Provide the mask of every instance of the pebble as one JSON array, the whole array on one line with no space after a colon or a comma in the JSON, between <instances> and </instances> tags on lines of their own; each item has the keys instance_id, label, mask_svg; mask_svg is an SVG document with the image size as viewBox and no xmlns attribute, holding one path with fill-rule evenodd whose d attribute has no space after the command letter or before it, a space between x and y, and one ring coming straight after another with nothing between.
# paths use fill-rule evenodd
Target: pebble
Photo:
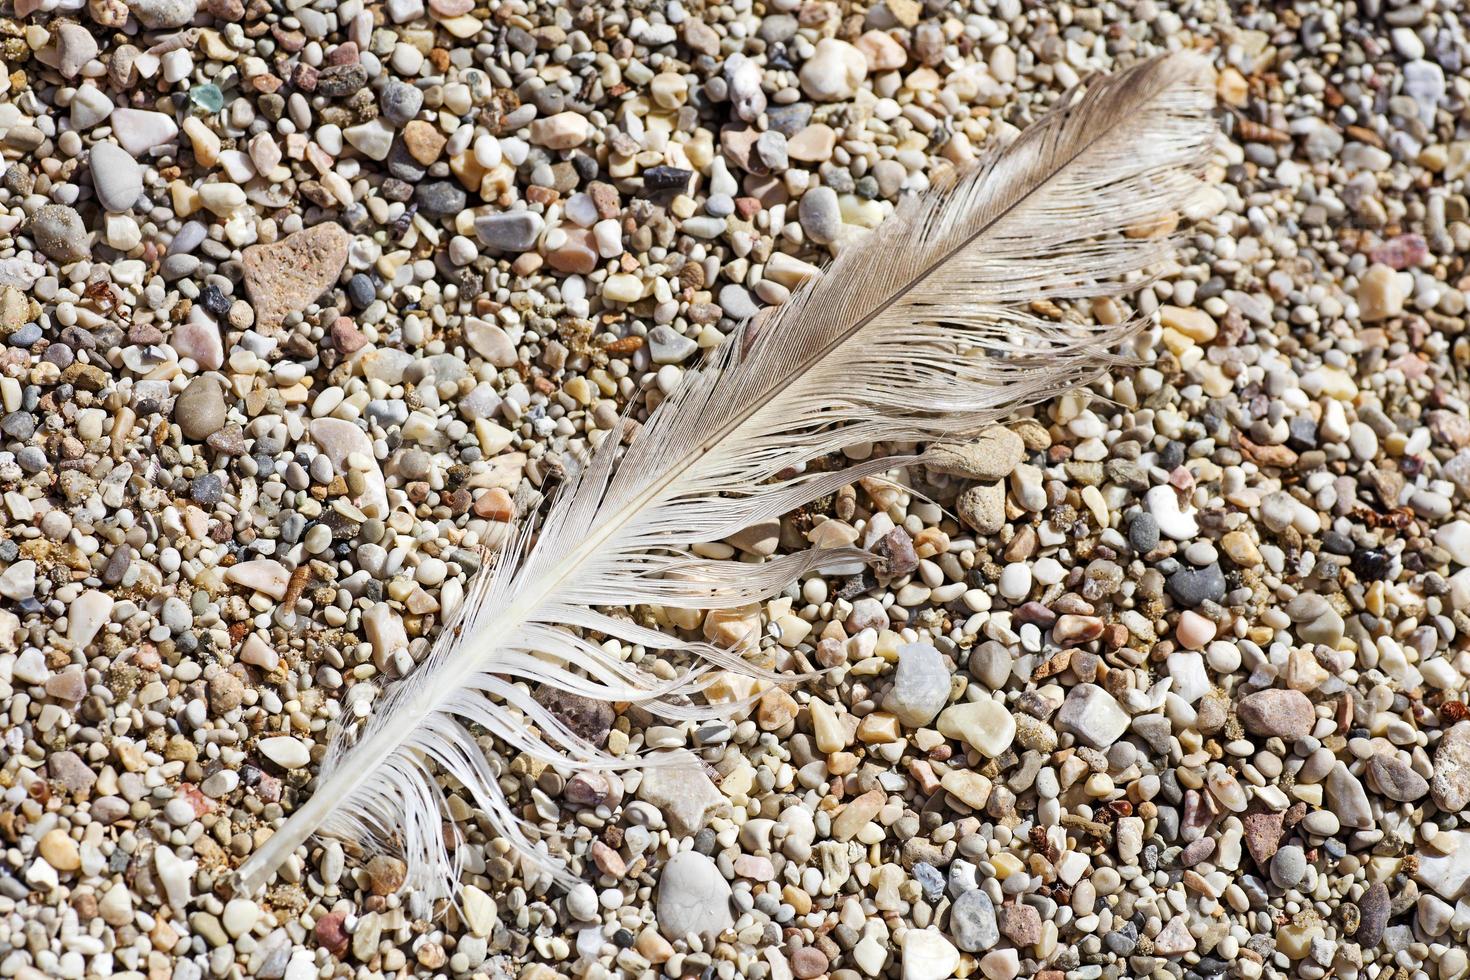
<instances>
[{"instance_id":1,"label":"pebble","mask_svg":"<svg viewBox=\"0 0 1470 980\"><path fill-rule=\"evenodd\" d=\"M187 439L203 440L222 429L228 416L222 388L213 378L202 376L192 379L175 400L172 416Z\"/></svg>"},{"instance_id":2,"label":"pebble","mask_svg":"<svg viewBox=\"0 0 1470 980\"><path fill-rule=\"evenodd\" d=\"M1042 925L1040 916L1036 909L1028 905L1018 904L1004 904L997 911L997 920L1000 933L1018 947L1033 946L1041 939Z\"/></svg>"},{"instance_id":3,"label":"pebble","mask_svg":"<svg viewBox=\"0 0 1470 980\"><path fill-rule=\"evenodd\" d=\"M984 952L994 947L999 940L999 934L994 905L983 889L976 888L956 898L950 910L950 929L956 946L966 952Z\"/></svg>"},{"instance_id":4,"label":"pebble","mask_svg":"<svg viewBox=\"0 0 1470 980\"><path fill-rule=\"evenodd\" d=\"M982 431L973 442L962 444L944 444L931 447L923 460L931 471L980 481L1000 480L1009 477L1024 457L1025 447L1022 439L1010 430L1000 426L993 426Z\"/></svg>"},{"instance_id":5,"label":"pebble","mask_svg":"<svg viewBox=\"0 0 1470 980\"><path fill-rule=\"evenodd\" d=\"M933 929L910 929L903 940L902 961L902 980L943 980L952 976L961 959L959 951L938 931Z\"/></svg>"},{"instance_id":6,"label":"pebble","mask_svg":"<svg viewBox=\"0 0 1470 980\"><path fill-rule=\"evenodd\" d=\"M961 739L986 756L992 758L1000 755L1010 747L1016 735L1016 723L1010 712L1001 704L989 698L981 698L980 700L953 705L940 712L937 724L938 730L947 737Z\"/></svg>"},{"instance_id":7,"label":"pebble","mask_svg":"<svg viewBox=\"0 0 1470 980\"><path fill-rule=\"evenodd\" d=\"M153 149L173 142L178 133L178 126L170 115L154 111L124 107L113 110L110 119L114 134L122 148L135 159L145 156Z\"/></svg>"},{"instance_id":8,"label":"pebble","mask_svg":"<svg viewBox=\"0 0 1470 980\"><path fill-rule=\"evenodd\" d=\"M800 199L798 213L802 229L811 240L820 244L832 243L840 234L843 222L836 192L829 187L818 187L808 191Z\"/></svg>"},{"instance_id":9,"label":"pebble","mask_svg":"<svg viewBox=\"0 0 1470 980\"><path fill-rule=\"evenodd\" d=\"M244 286L255 311L256 329L268 334L279 329L286 316L317 299L328 286L335 282L346 260L352 238L341 226L328 222L288 236L277 243L250 246L243 253Z\"/></svg>"},{"instance_id":10,"label":"pebble","mask_svg":"<svg viewBox=\"0 0 1470 980\"><path fill-rule=\"evenodd\" d=\"M1198 524L1194 517L1181 510L1177 493L1171 486L1163 485L1152 488L1145 494L1144 505L1157 524L1160 532L1174 541L1187 541L1193 539L1199 532Z\"/></svg>"},{"instance_id":11,"label":"pebble","mask_svg":"<svg viewBox=\"0 0 1470 980\"><path fill-rule=\"evenodd\" d=\"M638 790L639 798L653 804L663 815L673 832L681 836L692 835L705 826L710 817L728 809L728 803L692 758L681 754L679 759L673 762L651 767L644 775Z\"/></svg>"},{"instance_id":12,"label":"pebble","mask_svg":"<svg viewBox=\"0 0 1470 980\"><path fill-rule=\"evenodd\" d=\"M1369 769L1373 781L1379 792L1396 802L1412 802L1422 798L1428 791L1428 782L1401 760L1391 756L1379 755L1370 760Z\"/></svg>"},{"instance_id":13,"label":"pebble","mask_svg":"<svg viewBox=\"0 0 1470 980\"><path fill-rule=\"evenodd\" d=\"M58 204L45 204L32 215L27 229L39 249L48 257L62 264L68 264L88 258L90 254L87 230L78 212L69 206Z\"/></svg>"},{"instance_id":14,"label":"pebble","mask_svg":"<svg viewBox=\"0 0 1470 980\"><path fill-rule=\"evenodd\" d=\"M1436 545L1448 552L1452 561L1461 566L1470 566L1470 521L1462 520L1455 520L1442 525L1436 530L1434 540Z\"/></svg>"},{"instance_id":15,"label":"pebble","mask_svg":"<svg viewBox=\"0 0 1470 980\"><path fill-rule=\"evenodd\" d=\"M178 28L188 25L194 18L197 8L196 0L131 0L129 8L133 15L145 27L151 30L162 30Z\"/></svg>"},{"instance_id":16,"label":"pebble","mask_svg":"<svg viewBox=\"0 0 1470 980\"><path fill-rule=\"evenodd\" d=\"M1282 888L1294 888L1303 878L1307 869L1307 862L1302 848L1295 845L1287 845L1278 849L1272 859L1270 872L1273 883Z\"/></svg>"},{"instance_id":17,"label":"pebble","mask_svg":"<svg viewBox=\"0 0 1470 980\"><path fill-rule=\"evenodd\" d=\"M97 56L99 48L91 33L80 25L60 20L55 26L57 44L55 53L57 70L67 79L76 78L90 61Z\"/></svg>"},{"instance_id":18,"label":"pebble","mask_svg":"<svg viewBox=\"0 0 1470 980\"><path fill-rule=\"evenodd\" d=\"M1357 901L1360 918L1359 925L1353 939L1366 948L1376 947L1380 941L1391 914L1391 897L1386 885L1380 881L1371 884Z\"/></svg>"},{"instance_id":19,"label":"pebble","mask_svg":"<svg viewBox=\"0 0 1470 980\"><path fill-rule=\"evenodd\" d=\"M310 763L309 747L301 739L285 736L275 736L260 740L257 746L261 754L283 769L302 769Z\"/></svg>"},{"instance_id":20,"label":"pebble","mask_svg":"<svg viewBox=\"0 0 1470 980\"><path fill-rule=\"evenodd\" d=\"M815 102L837 102L853 98L868 72L868 62L862 52L851 44L831 37L826 37L817 42L813 55L800 67L799 76L802 92Z\"/></svg>"},{"instance_id":21,"label":"pebble","mask_svg":"<svg viewBox=\"0 0 1470 980\"><path fill-rule=\"evenodd\" d=\"M1079 684L1071 689L1057 714L1056 724L1060 730L1074 735L1079 742L1093 748L1105 748L1117 740L1129 728L1129 715L1108 692L1093 684Z\"/></svg>"},{"instance_id":22,"label":"pebble","mask_svg":"<svg viewBox=\"0 0 1470 980\"><path fill-rule=\"evenodd\" d=\"M894 674L894 682L885 705L907 727L916 728L929 724L948 702L951 688L951 674L937 648L929 644L909 644L898 649L899 662Z\"/></svg>"},{"instance_id":23,"label":"pebble","mask_svg":"<svg viewBox=\"0 0 1470 980\"><path fill-rule=\"evenodd\" d=\"M93 145L90 151L89 162L93 183L99 202L108 210L114 212L125 212L130 210L142 195L144 190L141 169L129 153L114 143L102 142Z\"/></svg>"},{"instance_id":24,"label":"pebble","mask_svg":"<svg viewBox=\"0 0 1470 980\"><path fill-rule=\"evenodd\" d=\"M1430 792L1437 806L1447 813L1456 813L1470 807L1470 721L1459 721L1441 735L1433 757L1433 774L1430 780Z\"/></svg>"},{"instance_id":25,"label":"pebble","mask_svg":"<svg viewBox=\"0 0 1470 980\"><path fill-rule=\"evenodd\" d=\"M506 251L524 251L533 248L544 227L544 222L540 216L530 212L513 211L482 216L475 221L475 232L481 242L489 247Z\"/></svg>"},{"instance_id":26,"label":"pebble","mask_svg":"<svg viewBox=\"0 0 1470 980\"><path fill-rule=\"evenodd\" d=\"M694 851L684 851L675 855L664 864L658 883L656 913L660 931L668 938L675 939L691 933L712 938L730 927L734 921L730 912L731 889L712 860Z\"/></svg>"},{"instance_id":27,"label":"pebble","mask_svg":"<svg viewBox=\"0 0 1470 980\"><path fill-rule=\"evenodd\" d=\"M1277 736L1287 739L1300 739L1311 733L1317 717L1307 696L1296 690L1269 689L1252 693L1241 698L1236 705L1237 715L1247 731L1260 736Z\"/></svg>"},{"instance_id":28,"label":"pebble","mask_svg":"<svg viewBox=\"0 0 1470 980\"><path fill-rule=\"evenodd\" d=\"M1224 599L1227 587L1225 577L1218 563L1213 562L1202 568L1182 567L1168 577L1166 587L1170 595L1181 605L1188 608L1196 608L1207 601L1217 603Z\"/></svg>"}]
</instances>

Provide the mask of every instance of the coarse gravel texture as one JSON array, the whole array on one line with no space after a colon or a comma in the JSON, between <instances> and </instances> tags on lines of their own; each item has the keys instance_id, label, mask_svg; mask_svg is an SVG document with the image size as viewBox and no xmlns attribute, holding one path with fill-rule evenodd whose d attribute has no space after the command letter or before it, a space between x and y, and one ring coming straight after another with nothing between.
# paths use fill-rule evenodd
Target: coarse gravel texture
<instances>
[{"instance_id":1,"label":"coarse gravel texture","mask_svg":"<svg viewBox=\"0 0 1470 980\"><path fill-rule=\"evenodd\" d=\"M1345 977L1454 980L1470 973L1470 618L1470 433L1465 255L1470 251L1470 46L1462 13L1446 2L1038 4L1016 0L665 4L438 0L7 0L0 12L0 794L0 978L614 977L891 978ZM1180 234L1179 258L1123 302L1037 308L1055 319L1151 316L1133 367L936 456L932 467L846 488L821 505L708 547L715 556L856 543L882 559L874 569L829 568L761 607L708 616L630 609L649 624L750 644L783 669L827 668L816 682L766 689L749 716L691 731L562 697L554 709L611 752L690 751L692 776L564 775L484 741L505 792L583 882L567 892L518 863L450 786L464 872L461 902L424 921L409 915L398 859L314 841L258 896L228 895L227 876L306 795L331 728L370 714L383 682L412 668L473 577L583 452L648 411L741 318L779 302L895 207L1022 128L1071 84L1161 50L1205 51L1214 62L1221 134L1209 180L1185 212L1128 235ZM714 694L758 693L733 675Z\"/></svg>"}]
</instances>

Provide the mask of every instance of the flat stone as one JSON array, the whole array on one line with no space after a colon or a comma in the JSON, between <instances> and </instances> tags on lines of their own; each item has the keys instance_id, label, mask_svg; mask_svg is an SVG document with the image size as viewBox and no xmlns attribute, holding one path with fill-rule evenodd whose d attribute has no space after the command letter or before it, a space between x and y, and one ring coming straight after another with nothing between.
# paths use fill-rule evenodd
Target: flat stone
<instances>
[{"instance_id":1,"label":"flat stone","mask_svg":"<svg viewBox=\"0 0 1470 980\"><path fill-rule=\"evenodd\" d=\"M170 906L181 911L186 909L192 899L193 876L197 868L197 861L180 859L170 848L163 846L154 847L154 863L159 882Z\"/></svg>"},{"instance_id":2,"label":"flat stone","mask_svg":"<svg viewBox=\"0 0 1470 980\"><path fill-rule=\"evenodd\" d=\"M511 211L487 215L477 218L474 223L476 235L485 246L503 251L525 251L533 248L544 227L544 221L540 215L530 211Z\"/></svg>"},{"instance_id":3,"label":"flat stone","mask_svg":"<svg viewBox=\"0 0 1470 980\"><path fill-rule=\"evenodd\" d=\"M579 146L588 139L592 131L591 123L580 113L573 111L567 111L532 121L530 132L532 142L554 150L564 150Z\"/></svg>"},{"instance_id":4,"label":"flat stone","mask_svg":"<svg viewBox=\"0 0 1470 980\"><path fill-rule=\"evenodd\" d=\"M76 872L81 866L79 849L76 842L63 830L56 828L43 835L38 844L38 850L42 858L53 868L62 873Z\"/></svg>"},{"instance_id":5,"label":"flat stone","mask_svg":"<svg viewBox=\"0 0 1470 980\"><path fill-rule=\"evenodd\" d=\"M1391 897L1387 886L1382 882L1374 882L1357 901L1360 919L1358 928L1353 938L1365 949L1376 947L1381 940L1391 912Z\"/></svg>"},{"instance_id":6,"label":"flat stone","mask_svg":"<svg viewBox=\"0 0 1470 980\"><path fill-rule=\"evenodd\" d=\"M1448 813L1458 813L1470 806L1470 720L1464 720L1457 723L1442 734L1433 759L1433 774L1430 781L1430 794L1439 808Z\"/></svg>"},{"instance_id":7,"label":"flat stone","mask_svg":"<svg viewBox=\"0 0 1470 980\"><path fill-rule=\"evenodd\" d=\"M393 128L381 118L375 118L366 122L343 129L343 137L349 145L369 158L376 161L386 160L393 148L395 132Z\"/></svg>"},{"instance_id":8,"label":"flat stone","mask_svg":"<svg viewBox=\"0 0 1470 980\"><path fill-rule=\"evenodd\" d=\"M1199 534L1198 524L1193 515L1181 510L1178 494L1172 485L1164 484L1148 490L1144 497L1144 506L1157 523L1158 527L1162 534L1176 541L1189 541Z\"/></svg>"},{"instance_id":9,"label":"flat stone","mask_svg":"<svg viewBox=\"0 0 1470 980\"><path fill-rule=\"evenodd\" d=\"M1094 684L1081 684L1072 688L1057 714L1056 725L1059 730L1072 733L1082 744L1095 748L1107 748L1128 730L1130 717L1111 694Z\"/></svg>"},{"instance_id":10,"label":"flat stone","mask_svg":"<svg viewBox=\"0 0 1470 980\"><path fill-rule=\"evenodd\" d=\"M598 748L605 746L616 717L613 707L607 703L541 684L534 692L534 698L573 733Z\"/></svg>"},{"instance_id":11,"label":"flat stone","mask_svg":"<svg viewBox=\"0 0 1470 980\"><path fill-rule=\"evenodd\" d=\"M948 980L953 977L961 959L959 952L938 930L910 928L904 936L902 959L902 980Z\"/></svg>"},{"instance_id":12,"label":"flat stone","mask_svg":"<svg viewBox=\"0 0 1470 980\"><path fill-rule=\"evenodd\" d=\"M1455 846L1449 853L1422 849L1417 852L1419 866L1416 875L1418 881L1446 900L1453 902L1463 896L1470 878L1470 830L1448 832Z\"/></svg>"},{"instance_id":13,"label":"flat stone","mask_svg":"<svg viewBox=\"0 0 1470 980\"><path fill-rule=\"evenodd\" d=\"M1335 812L1343 826L1367 830L1375 826L1367 793L1359 780L1347 767L1345 763L1338 761L1327 776L1324 786L1329 807Z\"/></svg>"},{"instance_id":14,"label":"flat stone","mask_svg":"<svg viewBox=\"0 0 1470 980\"><path fill-rule=\"evenodd\" d=\"M1283 831L1284 813L1265 810L1242 815L1241 819L1244 831L1244 841L1249 852L1259 868L1266 870L1279 847Z\"/></svg>"},{"instance_id":15,"label":"flat stone","mask_svg":"<svg viewBox=\"0 0 1470 980\"><path fill-rule=\"evenodd\" d=\"M279 601L284 597L289 584L290 572L278 560L262 558L238 563L225 569L225 582L242 586L269 596Z\"/></svg>"},{"instance_id":16,"label":"flat stone","mask_svg":"<svg viewBox=\"0 0 1470 980\"><path fill-rule=\"evenodd\" d=\"M69 21L56 21L52 27L56 37L56 48L57 70L66 78L71 79L76 77L87 63L97 56L99 48L91 32L79 24Z\"/></svg>"},{"instance_id":17,"label":"flat stone","mask_svg":"<svg viewBox=\"0 0 1470 980\"><path fill-rule=\"evenodd\" d=\"M979 483L966 489L956 500L956 512L963 522L973 530L982 534L995 534L1006 524L1005 504L1006 500L1005 483L998 481L985 483Z\"/></svg>"},{"instance_id":18,"label":"flat stone","mask_svg":"<svg viewBox=\"0 0 1470 980\"><path fill-rule=\"evenodd\" d=\"M466 342L479 354L497 368L506 368L515 366L520 360L514 343L504 329L498 325L476 317L470 317L465 320L463 330Z\"/></svg>"},{"instance_id":19,"label":"flat stone","mask_svg":"<svg viewBox=\"0 0 1470 980\"><path fill-rule=\"evenodd\" d=\"M153 30L170 29L182 27L192 22L197 10L197 0L129 0L128 6L134 17L146 28Z\"/></svg>"},{"instance_id":20,"label":"flat stone","mask_svg":"<svg viewBox=\"0 0 1470 980\"><path fill-rule=\"evenodd\" d=\"M710 940L734 924L730 909L731 888L711 859L695 851L681 851L664 864L659 880L656 904L656 916L659 930L670 939L678 939L693 933Z\"/></svg>"},{"instance_id":21,"label":"flat stone","mask_svg":"<svg viewBox=\"0 0 1470 980\"><path fill-rule=\"evenodd\" d=\"M651 359L656 364L681 364L698 350L698 341L679 333L669 326L660 324L648 332L648 346Z\"/></svg>"},{"instance_id":22,"label":"flat stone","mask_svg":"<svg viewBox=\"0 0 1470 980\"><path fill-rule=\"evenodd\" d=\"M1470 522L1463 520L1454 520L1446 523L1437 528L1434 533L1435 544L1449 553L1452 561L1461 566L1470 566Z\"/></svg>"},{"instance_id":23,"label":"flat stone","mask_svg":"<svg viewBox=\"0 0 1470 980\"><path fill-rule=\"evenodd\" d=\"M787 151L790 158L801 162L814 163L822 163L831 158L835 145L837 136L832 127L819 123L806 126L788 140Z\"/></svg>"},{"instance_id":24,"label":"flat stone","mask_svg":"<svg viewBox=\"0 0 1470 980\"><path fill-rule=\"evenodd\" d=\"M1003 426L993 426L982 431L973 442L961 444L940 444L931 446L924 456L924 462L931 471L979 481L1001 480L1009 477L1024 458L1025 446L1021 437Z\"/></svg>"},{"instance_id":25,"label":"flat stone","mask_svg":"<svg viewBox=\"0 0 1470 980\"><path fill-rule=\"evenodd\" d=\"M1155 954L1163 956L1180 956L1195 949L1196 941L1190 932L1185 917L1181 915L1174 917L1154 939L1153 946Z\"/></svg>"},{"instance_id":26,"label":"flat stone","mask_svg":"<svg viewBox=\"0 0 1470 980\"><path fill-rule=\"evenodd\" d=\"M1387 265L1378 263L1369 267L1359 278L1359 284L1356 297L1359 308L1360 319L1364 322L1376 322L1400 315L1403 311L1403 306L1408 294L1400 280L1397 272Z\"/></svg>"},{"instance_id":27,"label":"flat stone","mask_svg":"<svg viewBox=\"0 0 1470 980\"><path fill-rule=\"evenodd\" d=\"M997 921L1000 933L1018 947L1032 946L1040 940L1042 924L1039 913L1033 906L1022 904L1006 904L997 909Z\"/></svg>"},{"instance_id":28,"label":"flat stone","mask_svg":"<svg viewBox=\"0 0 1470 980\"><path fill-rule=\"evenodd\" d=\"M1249 733L1266 737L1277 736L1287 739L1301 738L1311 733L1316 721L1315 711L1309 699L1302 692L1291 690L1269 689L1248 694L1237 703L1236 710L1239 719Z\"/></svg>"},{"instance_id":29,"label":"flat stone","mask_svg":"<svg viewBox=\"0 0 1470 980\"><path fill-rule=\"evenodd\" d=\"M92 146L89 155L89 168L98 201L108 210L114 212L125 212L131 209L143 192L142 169L128 152L114 142L100 142Z\"/></svg>"},{"instance_id":30,"label":"flat stone","mask_svg":"<svg viewBox=\"0 0 1470 980\"><path fill-rule=\"evenodd\" d=\"M93 85L82 85L73 97L69 109L72 128L84 132L93 128L108 119L116 107L113 101L105 92Z\"/></svg>"},{"instance_id":31,"label":"flat stone","mask_svg":"<svg viewBox=\"0 0 1470 980\"><path fill-rule=\"evenodd\" d=\"M886 801L886 796L882 790L875 789L858 796L847 803L832 821L831 836L834 840L843 841L849 840L878 814Z\"/></svg>"},{"instance_id":32,"label":"flat stone","mask_svg":"<svg viewBox=\"0 0 1470 980\"><path fill-rule=\"evenodd\" d=\"M799 80L803 93L815 102L834 102L853 98L868 73L868 61L860 50L847 42L829 37L819 41L812 56L804 63L799 73Z\"/></svg>"},{"instance_id":33,"label":"flat stone","mask_svg":"<svg viewBox=\"0 0 1470 980\"><path fill-rule=\"evenodd\" d=\"M110 117L114 134L121 146L136 159L146 156L150 151L172 142L178 133L178 126L172 117L158 112L124 107L115 109Z\"/></svg>"},{"instance_id":34,"label":"flat stone","mask_svg":"<svg viewBox=\"0 0 1470 980\"><path fill-rule=\"evenodd\" d=\"M710 780L698 759L684 749L672 752L652 754L638 789L638 798L658 808L673 834L680 837L690 836L705 828L713 817L728 811L729 803Z\"/></svg>"},{"instance_id":35,"label":"flat stone","mask_svg":"<svg viewBox=\"0 0 1470 980\"><path fill-rule=\"evenodd\" d=\"M801 197L797 212L802 229L812 241L823 244L835 241L841 232L842 222L840 207L836 193L830 187L820 186L809 190Z\"/></svg>"},{"instance_id":36,"label":"flat stone","mask_svg":"<svg viewBox=\"0 0 1470 980\"><path fill-rule=\"evenodd\" d=\"M496 902L489 894L472 885L465 885L461 893L461 906L464 916L465 923L472 935L480 937L490 937L498 921L498 912Z\"/></svg>"},{"instance_id":37,"label":"flat stone","mask_svg":"<svg viewBox=\"0 0 1470 980\"><path fill-rule=\"evenodd\" d=\"M897 716L901 723L909 727L920 727L928 724L943 709L949 698L951 688L950 673L939 650L930 644L915 643L902 646L898 651L899 661L894 673L894 683L885 702L885 708Z\"/></svg>"},{"instance_id":38,"label":"flat stone","mask_svg":"<svg viewBox=\"0 0 1470 980\"><path fill-rule=\"evenodd\" d=\"M288 313L305 309L335 283L346 261L352 235L336 223L327 222L293 234L276 243L245 248L242 260L246 292L255 310L257 331L269 335L279 331Z\"/></svg>"},{"instance_id":39,"label":"flat stone","mask_svg":"<svg viewBox=\"0 0 1470 980\"><path fill-rule=\"evenodd\" d=\"M966 892L956 899L951 907L949 927L955 944L962 950L968 952L984 952L994 947L999 940L999 933L994 905L989 896L983 889L976 888Z\"/></svg>"},{"instance_id":40,"label":"flat stone","mask_svg":"<svg viewBox=\"0 0 1470 980\"><path fill-rule=\"evenodd\" d=\"M946 737L963 740L987 757L994 758L1007 750L1015 740L1016 724L1011 712L1002 704L988 697L974 701L957 704L945 709L939 716L937 728Z\"/></svg>"},{"instance_id":41,"label":"flat stone","mask_svg":"<svg viewBox=\"0 0 1470 980\"><path fill-rule=\"evenodd\" d=\"M49 755L46 764L50 779L75 796L85 798L97 781L97 776L87 764L72 750L63 750Z\"/></svg>"},{"instance_id":42,"label":"flat stone","mask_svg":"<svg viewBox=\"0 0 1470 980\"><path fill-rule=\"evenodd\" d=\"M223 344L219 328L201 307L197 305L190 312L189 318L175 327L169 339L169 343L181 358L190 358L200 368L207 371L219 370L223 365L224 355Z\"/></svg>"},{"instance_id":43,"label":"flat stone","mask_svg":"<svg viewBox=\"0 0 1470 980\"><path fill-rule=\"evenodd\" d=\"M401 651L406 654L408 641L402 618L388 604L378 603L370 607L362 618L363 626L373 653L373 661L380 669L387 670L393 666Z\"/></svg>"},{"instance_id":44,"label":"flat stone","mask_svg":"<svg viewBox=\"0 0 1470 980\"><path fill-rule=\"evenodd\" d=\"M1397 802L1413 802L1423 797L1429 790L1428 782L1399 758L1385 754L1375 756L1370 760L1368 768L1373 785L1385 796Z\"/></svg>"},{"instance_id":45,"label":"flat stone","mask_svg":"<svg viewBox=\"0 0 1470 980\"><path fill-rule=\"evenodd\" d=\"M1191 651L1176 651L1168 656L1166 660L1169 675L1172 679L1171 692L1191 705L1197 702L1212 688L1209 677L1204 665L1204 658L1200 653Z\"/></svg>"},{"instance_id":46,"label":"flat stone","mask_svg":"<svg viewBox=\"0 0 1470 980\"><path fill-rule=\"evenodd\" d=\"M68 624L67 638L76 649L84 649L91 644L97 634L108 620L116 602L111 596L96 589L89 589L77 596L68 607Z\"/></svg>"},{"instance_id":47,"label":"flat stone","mask_svg":"<svg viewBox=\"0 0 1470 980\"><path fill-rule=\"evenodd\" d=\"M1224 599L1227 584L1217 561L1200 568L1184 566L1169 576L1166 582L1166 590L1180 605L1192 609L1207 601L1218 603Z\"/></svg>"}]
</instances>

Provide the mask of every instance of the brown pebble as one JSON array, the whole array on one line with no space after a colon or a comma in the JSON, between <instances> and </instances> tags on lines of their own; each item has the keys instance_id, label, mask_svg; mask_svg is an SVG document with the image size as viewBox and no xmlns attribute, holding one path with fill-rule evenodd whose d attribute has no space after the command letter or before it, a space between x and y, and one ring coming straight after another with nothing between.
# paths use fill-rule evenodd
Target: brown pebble
<instances>
[{"instance_id":1,"label":"brown pebble","mask_svg":"<svg viewBox=\"0 0 1470 980\"><path fill-rule=\"evenodd\" d=\"M314 936L319 944L337 956L342 956L347 950L350 940L344 928L345 912L332 912L317 920L314 929Z\"/></svg>"}]
</instances>

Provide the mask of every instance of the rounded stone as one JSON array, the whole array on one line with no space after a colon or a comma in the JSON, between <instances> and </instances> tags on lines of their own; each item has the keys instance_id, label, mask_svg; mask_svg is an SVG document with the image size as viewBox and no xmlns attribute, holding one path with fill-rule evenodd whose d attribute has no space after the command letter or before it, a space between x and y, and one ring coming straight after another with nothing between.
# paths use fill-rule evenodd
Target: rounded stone
<instances>
[{"instance_id":1,"label":"rounded stone","mask_svg":"<svg viewBox=\"0 0 1470 980\"><path fill-rule=\"evenodd\" d=\"M821 245L835 241L841 231L842 221L840 206L836 192L831 187L817 187L809 190L801 197L798 207L798 219L807 237Z\"/></svg>"},{"instance_id":2,"label":"rounded stone","mask_svg":"<svg viewBox=\"0 0 1470 980\"><path fill-rule=\"evenodd\" d=\"M131 209L143 192L142 169L126 150L111 141L94 144L90 152L89 163L95 194L102 206L110 212L125 212Z\"/></svg>"},{"instance_id":3,"label":"rounded stone","mask_svg":"<svg viewBox=\"0 0 1470 980\"><path fill-rule=\"evenodd\" d=\"M59 204L47 204L39 208L32 217L27 230L42 253L61 264L69 264L87 258L90 254L87 231L81 216L71 207Z\"/></svg>"},{"instance_id":4,"label":"rounded stone","mask_svg":"<svg viewBox=\"0 0 1470 980\"><path fill-rule=\"evenodd\" d=\"M221 386L211 377L195 377L174 401L173 417L186 438L200 442L224 427L227 410Z\"/></svg>"},{"instance_id":5,"label":"rounded stone","mask_svg":"<svg viewBox=\"0 0 1470 980\"><path fill-rule=\"evenodd\" d=\"M1248 732L1265 737L1277 736L1289 739L1301 738L1311 733L1316 721L1313 706L1305 694L1295 690L1269 689L1248 694L1237 703L1237 715Z\"/></svg>"}]
</instances>

